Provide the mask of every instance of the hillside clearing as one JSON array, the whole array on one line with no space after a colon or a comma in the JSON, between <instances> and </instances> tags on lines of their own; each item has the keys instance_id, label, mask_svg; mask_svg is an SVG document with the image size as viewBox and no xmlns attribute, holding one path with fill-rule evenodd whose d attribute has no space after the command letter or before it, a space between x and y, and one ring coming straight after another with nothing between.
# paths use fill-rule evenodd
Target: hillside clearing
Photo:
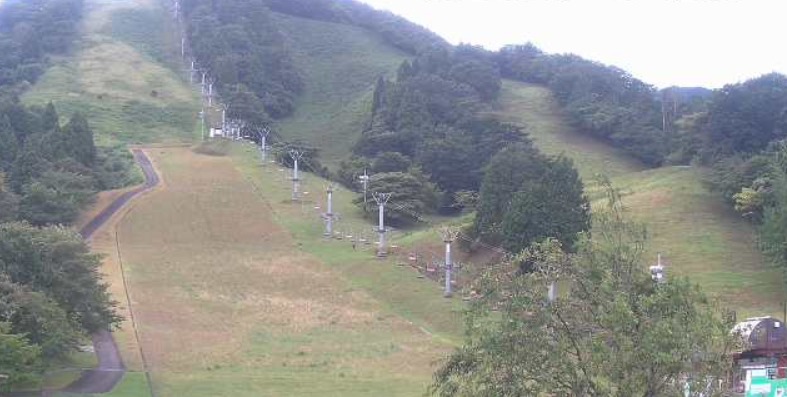
<instances>
[{"instance_id":1,"label":"hillside clearing","mask_svg":"<svg viewBox=\"0 0 787 397\"><path fill-rule=\"evenodd\" d=\"M502 119L523 125L538 147L548 154L562 153L573 159L586 184L596 173L604 173L612 179L614 186L623 192L625 204L635 218L647 224L650 237L647 257L655 260L656 252L661 252L668 261L668 271L687 276L737 311L739 317L767 315L782 316L785 289L782 270L769 266L757 248L753 228L725 205L717 195L707 190L702 182L702 170L691 167L667 167L649 170L612 148L591 138L582 136L571 129L549 91L542 87L511 81L504 81L499 115Z\"/></svg>"},{"instance_id":2,"label":"hillside clearing","mask_svg":"<svg viewBox=\"0 0 787 397\"><path fill-rule=\"evenodd\" d=\"M311 395L319 391L324 395L414 395L421 394L431 379L432 364L452 346L444 341L460 334L459 306L442 298L436 286L406 269L372 259L371 254L321 241L318 217L279 197L286 194L273 170L269 174L255 164L255 151L248 147L231 157L198 155L185 148L162 148L149 151L164 177L166 187L140 200L118 226L119 248L128 273L131 296L144 349L157 391L163 396L204 396Z\"/></svg>"},{"instance_id":3,"label":"hillside clearing","mask_svg":"<svg viewBox=\"0 0 787 397\"><path fill-rule=\"evenodd\" d=\"M294 59L299 70L303 71L304 91L297 99L295 113L281 122L279 127L284 138L288 140L300 139L320 149L323 161L326 165L334 166L348 154L353 142L357 141L366 119L374 85L379 76L391 76L406 57L404 53L385 43L373 33L363 29L346 25L306 19L275 13L277 22L294 52Z\"/></svg>"}]
</instances>

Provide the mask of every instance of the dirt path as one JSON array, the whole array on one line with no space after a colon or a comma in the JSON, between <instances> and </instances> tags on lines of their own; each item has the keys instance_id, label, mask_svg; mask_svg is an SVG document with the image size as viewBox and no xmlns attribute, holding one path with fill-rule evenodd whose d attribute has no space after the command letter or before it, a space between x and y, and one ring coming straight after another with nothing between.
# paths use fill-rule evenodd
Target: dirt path
<instances>
[{"instance_id":1,"label":"dirt path","mask_svg":"<svg viewBox=\"0 0 787 397\"><path fill-rule=\"evenodd\" d=\"M100 331L92 335L92 341L98 360L98 366L94 369L85 371L78 379L63 390L75 393L106 393L112 390L124 376L126 368L116 343L111 332L107 331ZM134 149L133 154L136 161L141 168L145 177L145 183L141 186L125 193L120 196L98 214L80 230L80 234L87 240L114 215L127 204L130 200L138 195L155 187L159 182L159 177L146 154L141 149Z\"/></svg>"},{"instance_id":2,"label":"dirt path","mask_svg":"<svg viewBox=\"0 0 787 397\"><path fill-rule=\"evenodd\" d=\"M122 379L126 371L126 367L112 333L108 331L99 331L92 335L92 341L98 361L97 367L93 369L84 371L79 378L63 389L63 391L82 394L94 394L110 392ZM141 149L134 149L133 154L137 163L141 168L145 177L144 184L119 196L100 212L81 229L80 233L84 238L88 239L127 204L130 200L158 185L160 179L147 155ZM10 397L29 397L41 395L40 392L22 392L18 393L9 393Z\"/></svg>"}]
</instances>

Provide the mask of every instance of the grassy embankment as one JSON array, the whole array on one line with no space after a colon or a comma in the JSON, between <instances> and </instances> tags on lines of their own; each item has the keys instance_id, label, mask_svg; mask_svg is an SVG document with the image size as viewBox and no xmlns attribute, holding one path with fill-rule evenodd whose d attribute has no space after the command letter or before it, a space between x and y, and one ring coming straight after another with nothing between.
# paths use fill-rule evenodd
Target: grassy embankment
<instances>
[{"instance_id":1,"label":"grassy embankment","mask_svg":"<svg viewBox=\"0 0 787 397\"><path fill-rule=\"evenodd\" d=\"M702 182L703 170L695 167L668 167L646 170L635 161L599 141L580 135L571 129L549 91L541 87L506 80L503 87L499 115L505 120L524 125L539 148L550 154L563 153L574 160L593 197L593 176L598 173L605 173L624 194L624 201L634 218L647 223L650 237L647 257L655 260L656 252L661 252L669 263L668 272L688 276L710 293L721 298L732 308L738 311L738 316L772 315L781 317L785 293L782 271L771 267L757 249L753 228L739 217L713 193L708 191Z\"/></svg>"},{"instance_id":2,"label":"grassy embankment","mask_svg":"<svg viewBox=\"0 0 787 397\"><path fill-rule=\"evenodd\" d=\"M332 168L348 153L348 149L359 137L367 116L376 79L382 75L391 78L402 61L407 58L405 54L385 43L374 34L361 28L277 14L276 19L294 53L294 59L299 70L303 72L304 92L297 100L295 114L281 122L279 128L284 138L290 140L299 139L321 149L321 160Z\"/></svg>"}]
</instances>

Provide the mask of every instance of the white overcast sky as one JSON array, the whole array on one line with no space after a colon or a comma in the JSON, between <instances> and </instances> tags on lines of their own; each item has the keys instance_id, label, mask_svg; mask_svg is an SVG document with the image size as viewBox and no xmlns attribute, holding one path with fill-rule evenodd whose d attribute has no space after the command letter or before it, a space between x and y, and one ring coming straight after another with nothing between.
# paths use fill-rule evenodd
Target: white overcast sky
<instances>
[{"instance_id":1,"label":"white overcast sky","mask_svg":"<svg viewBox=\"0 0 787 397\"><path fill-rule=\"evenodd\" d=\"M379 9L386 9L428 28L455 44L461 42L479 45L495 50L506 44L533 43L549 53L574 53L593 60L623 68L644 81L659 87L674 85L716 88L774 71L787 74L787 1L783 0L360 0Z\"/></svg>"}]
</instances>

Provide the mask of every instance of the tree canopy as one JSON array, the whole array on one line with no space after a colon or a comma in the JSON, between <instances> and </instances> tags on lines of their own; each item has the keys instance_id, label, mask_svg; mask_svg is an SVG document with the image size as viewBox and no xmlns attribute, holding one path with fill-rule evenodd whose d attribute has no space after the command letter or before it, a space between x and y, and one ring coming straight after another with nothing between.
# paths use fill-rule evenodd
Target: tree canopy
<instances>
[{"instance_id":1,"label":"tree canopy","mask_svg":"<svg viewBox=\"0 0 787 397\"><path fill-rule=\"evenodd\" d=\"M589 229L590 207L583 191L584 187L571 161L564 157L549 158L539 153L530 146L520 145L506 148L493 157L487 165L478 201L478 207L473 227L473 234L490 243L501 244L509 251L518 252L534 242L550 237L562 240L567 248L571 248L579 232Z\"/></svg>"},{"instance_id":2,"label":"tree canopy","mask_svg":"<svg viewBox=\"0 0 787 397\"><path fill-rule=\"evenodd\" d=\"M612 200L605 211L595 213L593 232L581 236L576 254L566 254L558 241L551 239L533 245L511 260L489 269L473 287L479 296L469 310L466 342L450 356L436 373L431 393L442 396L522 396L545 395L598 396L683 396L688 389L691 396L720 395L718 379L724 377L731 364L728 355L734 345L731 318L687 279L671 277L664 283L653 283L642 258L646 235L644 227L626 220L615 191L609 190ZM548 301L547 292L551 285L557 285L559 290L552 302ZM527 273L522 271L521 262L530 263Z\"/></svg>"}]
</instances>

